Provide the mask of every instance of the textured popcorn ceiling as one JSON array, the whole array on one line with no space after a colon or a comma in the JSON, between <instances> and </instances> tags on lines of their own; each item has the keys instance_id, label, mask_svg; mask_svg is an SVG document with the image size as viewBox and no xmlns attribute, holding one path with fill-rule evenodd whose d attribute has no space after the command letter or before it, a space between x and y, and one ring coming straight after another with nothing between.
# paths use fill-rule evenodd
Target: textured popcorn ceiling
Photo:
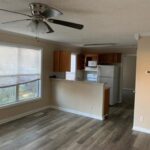
<instances>
[{"instance_id":1,"label":"textured popcorn ceiling","mask_svg":"<svg viewBox=\"0 0 150 150\"><path fill-rule=\"evenodd\" d=\"M44 39L61 42L65 42L73 44L81 45L87 43L117 43L123 45L135 45L136 41L134 35L137 33L150 33L150 0L40 0L42 1L35 1L45 3L62 11L65 14L56 18L62 20L70 21L83 24L86 27L82 30L77 30L50 23L51 27L53 28L55 32L50 34L41 34L40 37ZM0 8L8 9L25 13L30 13L28 6L29 2L34 2L31 0L0 0ZM33 36L36 35L31 32L29 27L27 27L28 23L24 22L25 23L20 23L8 25L4 25L0 24L0 29L28 35ZM0 22L8 21L16 19L23 19L24 17L20 15L12 14L0 11Z\"/></svg>"}]
</instances>

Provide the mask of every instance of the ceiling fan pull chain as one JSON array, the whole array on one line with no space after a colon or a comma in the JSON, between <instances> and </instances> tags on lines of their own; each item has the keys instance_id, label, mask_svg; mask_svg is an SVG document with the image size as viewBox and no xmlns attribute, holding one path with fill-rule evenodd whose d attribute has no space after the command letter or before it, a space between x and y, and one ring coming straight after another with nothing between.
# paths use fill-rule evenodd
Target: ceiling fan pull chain
<instances>
[{"instance_id":1,"label":"ceiling fan pull chain","mask_svg":"<svg viewBox=\"0 0 150 150\"><path fill-rule=\"evenodd\" d=\"M38 24L37 22L35 27L36 29L35 35L36 33L36 40L38 43L39 40L38 35L39 37L38 28Z\"/></svg>"}]
</instances>

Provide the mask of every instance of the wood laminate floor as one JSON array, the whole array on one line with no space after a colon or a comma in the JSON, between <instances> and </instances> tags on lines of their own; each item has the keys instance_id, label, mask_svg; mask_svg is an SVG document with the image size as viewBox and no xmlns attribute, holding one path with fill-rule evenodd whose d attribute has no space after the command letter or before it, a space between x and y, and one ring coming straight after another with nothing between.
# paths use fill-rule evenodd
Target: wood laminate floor
<instances>
[{"instance_id":1,"label":"wood laminate floor","mask_svg":"<svg viewBox=\"0 0 150 150\"><path fill-rule=\"evenodd\" d=\"M0 126L0 150L150 150L150 135L141 133L134 132L132 131L133 113L133 109L126 105L121 106L116 106L111 108L110 114L110 118L104 122L84 117L69 113L62 112L57 110L49 109L23 118Z\"/></svg>"}]
</instances>

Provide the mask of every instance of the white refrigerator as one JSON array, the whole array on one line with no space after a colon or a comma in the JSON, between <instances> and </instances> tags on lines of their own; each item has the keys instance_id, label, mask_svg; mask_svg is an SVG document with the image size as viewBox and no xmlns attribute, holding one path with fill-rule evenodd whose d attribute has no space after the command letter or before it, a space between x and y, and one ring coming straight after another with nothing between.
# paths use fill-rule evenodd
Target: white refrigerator
<instances>
[{"instance_id":1,"label":"white refrigerator","mask_svg":"<svg viewBox=\"0 0 150 150\"><path fill-rule=\"evenodd\" d=\"M108 104L113 105L119 102L119 89L120 73L120 69L119 65L100 65L99 68L99 81L103 83L105 83L106 86L110 87L110 103Z\"/></svg>"},{"instance_id":2,"label":"white refrigerator","mask_svg":"<svg viewBox=\"0 0 150 150\"><path fill-rule=\"evenodd\" d=\"M95 82L105 83L105 87L106 86L110 87L110 100L109 104L112 105L117 104L115 103L119 103L119 93L120 77L120 66L118 65L99 65L95 68L87 67L85 69L85 75L84 79L88 81Z\"/></svg>"}]
</instances>

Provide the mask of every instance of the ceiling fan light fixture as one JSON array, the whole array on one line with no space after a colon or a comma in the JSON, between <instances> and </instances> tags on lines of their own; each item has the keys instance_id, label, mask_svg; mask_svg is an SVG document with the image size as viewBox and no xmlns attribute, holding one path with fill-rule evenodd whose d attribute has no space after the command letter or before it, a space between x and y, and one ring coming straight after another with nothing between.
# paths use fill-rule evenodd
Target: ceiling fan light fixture
<instances>
[{"instance_id":1,"label":"ceiling fan light fixture","mask_svg":"<svg viewBox=\"0 0 150 150\"><path fill-rule=\"evenodd\" d=\"M37 28L38 24L34 21L30 21L30 22L27 26L30 32L31 31L32 33L36 33L37 32Z\"/></svg>"},{"instance_id":2,"label":"ceiling fan light fixture","mask_svg":"<svg viewBox=\"0 0 150 150\"><path fill-rule=\"evenodd\" d=\"M48 30L44 23L43 22L39 22L37 29L39 32L40 33L42 33L43 34L48 32Z\"/></svg>"},{"instance_id":3,"label":"ceiling fan light fixture","mask_svg":"<svg viewBox=\"0 0 150 150\"><path fill-rule=\"evenodd\" d=\"M48 30L47 26L43 23L45 22L31 21L28 25L29 30L33 33L34 33L38 34L36 33L40 34L44 34L50 31Z\"/></svg>"}]
</instances>

